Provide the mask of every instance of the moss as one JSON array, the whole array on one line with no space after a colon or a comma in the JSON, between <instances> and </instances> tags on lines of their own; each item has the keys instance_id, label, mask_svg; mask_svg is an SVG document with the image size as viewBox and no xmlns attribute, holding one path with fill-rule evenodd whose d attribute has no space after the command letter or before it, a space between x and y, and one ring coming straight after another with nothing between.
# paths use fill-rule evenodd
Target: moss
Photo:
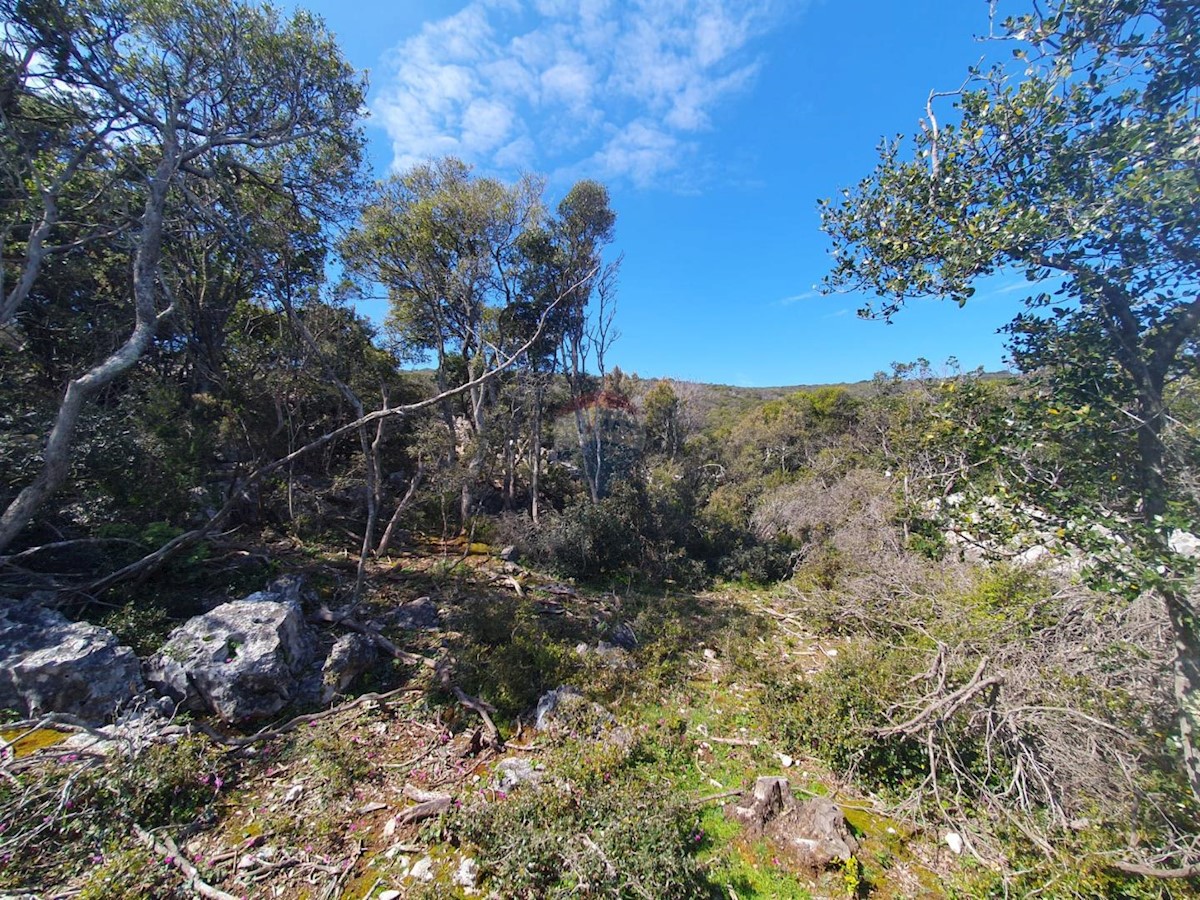
<instances>
[{"instance_id":1,"label":"moss","mask_svg":"<svg viewBox=\"0 0 1200 900\"><path fill-rule=\"evenodd\" d=\"M0 729L0 740L8 745L15 759L27 757L43 749L56 745L70 737L69 733L50 728L26 729L7 729Z\"/></svg>"}]
</instances>

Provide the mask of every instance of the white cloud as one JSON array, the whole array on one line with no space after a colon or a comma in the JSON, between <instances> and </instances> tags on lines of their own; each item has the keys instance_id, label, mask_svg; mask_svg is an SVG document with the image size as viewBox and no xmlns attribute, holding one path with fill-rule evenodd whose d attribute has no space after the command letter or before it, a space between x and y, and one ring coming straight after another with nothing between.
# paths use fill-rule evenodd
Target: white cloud
<instances>
[{"instance_id":1,"label":"white cloud","mask_svg":"<svg viewBox=\"0 0 1200 900\"><path fill-rule=\"evenodd\" d=\"M779 305L787 306L796 303L815 299L823 296L821 292L814 287L807 291L797 294L785 297L778 301Z\"/></svg>"},{"instance_id":2,"label":"white cloud","mask_svg":"<svg viewBox=\"0 0 1200 900\"><path fill-rule=\"evenodd\" d=\"M631 123L609 139L592 159L605 175L618 177L627 176L639 187L651 186L661 175L673 169L680 156L680 143L677 138L648 121L640 120Z\"/></svg>"},{"instance_id":3,"label":"white cloud","mask_svg":"<svg viewBox=\"0 0 1200 900\"><path fill-rule=\"evenodd\" d=\"M758 68L750 46L769 24L768 0L542 0L524 5L508 0L474 0L457 14L425 24L419 33L400 43L388 56L386 72L372 104L374 117L391 137L396 170L437 155L456 154L487 168L557 170L627 179L638 185L656 184L702 152L702 137L721 103L750 87Z\"/></svg>"}]
</instances>

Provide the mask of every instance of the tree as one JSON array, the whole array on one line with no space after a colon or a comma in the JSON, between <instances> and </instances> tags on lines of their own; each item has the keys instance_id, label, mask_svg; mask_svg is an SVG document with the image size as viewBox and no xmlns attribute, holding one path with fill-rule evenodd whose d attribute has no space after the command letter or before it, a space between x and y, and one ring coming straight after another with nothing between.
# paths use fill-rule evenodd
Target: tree
<instances>
[{"instance_id":1,"label":"tree","mask_svg":"<svg viewBox=\"0 0 1200 900\"><path fill-rule=\"evenodd\" d=\"M1055 290L1036 293L1013 325L1018 363L1038 369L1052 362L1059 373L1092 370L1092 402L1122 411L1134 425L1137 451L1130 456L1132 490L1124 511L1145 526L1133 538L1165 565L1172 504L1163 436L1170 418L1169 384L1195 367L1200 313L1200 223L1194 213L1200 200L1200 168L1196 164L1200 127L1200 6L1179 0L1057 0L1050 9L1004 20L999 38L1013 43L1017 73L1002 65L972 72L956 99L957 124L938 125L931 100L911 157L902 155L900 141L883 144L878 168L836 203L822 202L823 227L833 240L835 261L827 286L873 291L882 301L865 312L891 317L914 297L947 297L962 305L970 299L975 279L999 271L1020 270L1034 287L1054 278ZM1175 674L1184 767L1195 795L1200 798L1200 758L1193 743L1200 724L1200 627L1182 586L1161 584L1176 640ZM1089 379L1073 377L1076 398Z\"/></svg>"},{"instance_id":2,"label":"tree","mask_svg":"<svg viewBox=\"0 0 1200 900\"><path fill-rule=\"evenodd\" d=\"M555 371L561 368L569 387L582 467L593 502L599 501L603 458L602 422L603 406L589 405L597 386L587 372L589 357L595 362L602 382L605 375L605 352L617 335L613 329L615 280L621 260L603 264L603 250L612 240L616 217L606 188L598 182L587 180L576 183L558 205L548 223L527 233L522 239L525 267L522 282L523 295L511 310L516 335L522 334L549 309L544 336L529 355L528 368L535 398L531 442L531 515L537 522L543 426L542 402ZM596 309L589 309L594 298Z\"/></svg>"},{"instance_id":3,"label":"tree","mask_svg":"<svg viewBox=\"0 0 1200 900\"><path fill-rule=\"evenodd\" d=\"M644 425L647 449L673 460L682 447L683 441L680 424L680 401L670 382L660 381L649 391L643 401Z\"/></svg>"},{"instance_id":4,"label":"tree","mask_svg":"<svg viewBox=\"0 0 1200 900\"><path fill-rule=\"evenodd\" d=\"M474 382L497 361L496 315L518 297L520 261L519 239L541 217L541 183L527 176L511 187L494 179L473 177L470 166L452 157L416 167L377 186L375 194L341 248L350 273L385 287L392 305L391 319L410 347L435 354L439 391L445 391L448 366L458 357L465 367L465 381ZM485 462L485 415L493 395L493 384L483 380L468 392L467 422L474 442L462 486L461 509L463 528L474 511L474 490ZM454 434L453 414L448 403L443 406L448 429Z\"/></svg>"},{"instance_id":5,"label":"tree","mask_svg":"<svg viewBox=\"0 0 1200 900\"><path fill-rule=\"evenodd\" d=\"M560 203L551 231L555 252L556 281L566 300L560 350L563 368L569 382L582 466L593 502L598 502L603 492L604 444L608 406L603 402L605 383L605 354L618 335L613 327L615 312L615 283L621 259L603 264L602 253L612 240L616 217L611 208L607 189L597 182L585 180L576 184ZM587 373L589 357L597 364L601 390L599 396L594 396L595 388ZM594 297L595 309L588 309Z\"/></svg>"},{"instance_id":6,"label":"tree","mask_svg":"<svg viewBox=\"0 0 1200 900\"><path fill-rule=\"evenodd\" d=\"M76 425L87 401L137 363L149 348L158 329L176 310L177 285L164 266L164 240L185 223L200 223L230 236L244 230L255 210L238 204L234 188L246 179L285 197L299 214L328 210L351 180L360 160L361 139L356 126L364 88L321 23L305 12L284 21L274 9L232 0L0 0L0 16L7 42L4 66L27 98L50 91L69 98L86 124L72 127L73 140L64 154L23 154L32 170L46 166L39 183L57 185L57 166L104 150L106 166L121 173L138 210L132 220L101 222L98 231L124 229L133 327L115 349L68 382L46 442L40 471L9 503L0 520L0 551L8 545L67 476ZM24 268L17 284L35 285L46 253L34 251L41 224L6 229L6 237L23 237ZM5 300L5 315L17 315L30 290ZM57 195L42 191L41 222ZM80 211L94 215L95 205Z\"/></svg>"}]
</instances>

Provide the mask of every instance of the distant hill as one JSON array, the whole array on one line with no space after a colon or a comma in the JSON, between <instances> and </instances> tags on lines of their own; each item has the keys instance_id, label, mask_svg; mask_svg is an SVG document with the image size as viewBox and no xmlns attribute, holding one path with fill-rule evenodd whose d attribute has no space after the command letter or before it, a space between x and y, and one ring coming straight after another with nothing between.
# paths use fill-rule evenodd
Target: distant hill
<instances>
[{"instance_id":1,"label":"distant hill","mask_svg":"<svg viewBox=\"0 0 1200 900\"><path fill-rule=\"evenodd\" d=\"M631 377L634 401L639 401L655 385L664 381L670 383L684 405L684 414L694 429L704 429L722 419L729 420L736 419L755 406L799 392L833 387L844 389L854 397L868 397L874 388L875 380L765 387L751 387L703 383L664 378L643 379L635 375ZM983 372L984 379L1012 379L1015 374L1007 371Z\"/></svg>"}]
</instances>

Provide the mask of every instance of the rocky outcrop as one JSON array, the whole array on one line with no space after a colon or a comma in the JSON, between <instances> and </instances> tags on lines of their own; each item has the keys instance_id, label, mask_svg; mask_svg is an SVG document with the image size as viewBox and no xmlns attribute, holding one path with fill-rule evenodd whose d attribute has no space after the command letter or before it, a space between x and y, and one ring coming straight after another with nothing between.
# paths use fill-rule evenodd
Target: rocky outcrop
<instances>
[{"instance_id":1,"label":"rocky outcrop","mask_svg":"<svg viewBox=\"0 0 1200 900\"><path fill-rule=\"evenodd\" d=\"M545 772L538 768L529 760L510 757L499 762L493 770L493 782L496 789L506 792L510 792L524 784L536 785L542 782Z\"/></svg>"},{"instance_id":2,"label":"rocky outcrop","mask_svg":"<svg viewBox=\"0 0 1200 900\"><path fill-rule=\"evenodd\" d=\"M71 622L57 612L29 602L19 603L0 600L0 708L17 710L20 714L33 717L52 712L67 713L96 724L109 720L118 709L143 689L139 660L130 648L119 645L114 635L104 628L81 622Z\"/></svg>"},{"instance_id":3,"label":"rocky outcrop","mask_svg":"<svg viewBox=\"0 0 1200 900\"><path fill-rule=\"evenodd\" d=\"M298 599L300 588L290 583L278 591L259 592L239 601L222 604L208 613L192 619L172 632L165 645L146 664L146 679L152 686L192 709L212 712L227 722L247 722L275 715L293 700L302 674L313 658L313 640L307 632Z\"/></svg>"}]
</instances>

